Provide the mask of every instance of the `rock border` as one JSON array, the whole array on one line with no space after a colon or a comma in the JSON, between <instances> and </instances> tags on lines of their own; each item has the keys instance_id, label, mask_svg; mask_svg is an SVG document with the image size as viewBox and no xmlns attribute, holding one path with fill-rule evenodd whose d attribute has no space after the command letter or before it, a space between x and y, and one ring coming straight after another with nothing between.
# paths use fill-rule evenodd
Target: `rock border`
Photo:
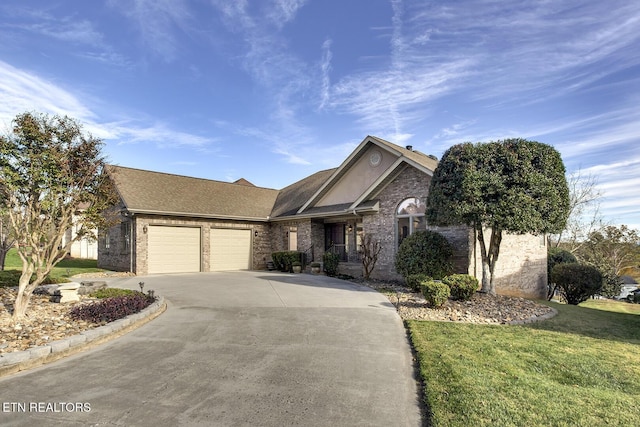
<instances>
[{"instance_id":1,"label":"rock border","mask_svg":"<svg viewBox=\"0 0 640 427\"><path fill-rule=\"evenodd\" d=\"M533 323L550 319L556 316L559 312L555 308L548 306L551 310L550 312L540 316L533 316L527 319L521 320L516 320L504 323L506 325L520 325Z\"/></svg>"},{"instance_id":2,"label":"rock border","mask_svg":"<svg viewBox=\"0 0 640 427\"><path fill-rule=\"evenodd\" d=\"M159 297L158 300L139 312L96 328L87 330L79 334L51 342L42 346L32 347L27 350L0 354L0 378L9 375L40 366L89 349L112 340L136 329L154 319L166 310L167 305L163 297Z\"/></svg>"}]
</instances>

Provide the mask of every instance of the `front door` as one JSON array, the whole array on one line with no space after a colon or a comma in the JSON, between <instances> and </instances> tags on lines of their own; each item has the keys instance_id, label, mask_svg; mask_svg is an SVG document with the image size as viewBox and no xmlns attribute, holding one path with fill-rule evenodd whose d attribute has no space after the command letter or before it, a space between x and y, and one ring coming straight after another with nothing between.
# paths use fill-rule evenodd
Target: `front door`
<instances>
[{"instance_id":1,"label":"front door","mask_svg":"<svg viewBox=\"0 0 640 427\"><path fill-rule=\"evenodd\" d=\"M347 261L346 238L346 224L342 223L336 223L334 224L325 224L325 251L329 251L338 254L340 261L345 262Z\"/></svg>"}]
</instances>

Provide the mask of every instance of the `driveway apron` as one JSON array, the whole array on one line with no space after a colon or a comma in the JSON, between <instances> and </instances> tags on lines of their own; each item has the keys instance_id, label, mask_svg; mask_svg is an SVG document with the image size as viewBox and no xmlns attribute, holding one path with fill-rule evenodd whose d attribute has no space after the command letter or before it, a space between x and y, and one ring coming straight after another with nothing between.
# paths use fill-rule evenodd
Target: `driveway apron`
<instances>
[{"instance_id":1,"label":"driveway apron","mask_svg":"<svg viewBox=\"0 0 640 427\"><path fill-rule=\"evenodd\" d=\"M168 307L166 312L140 328L101 346L57 362L1 379L0 425L19 426L56 425L155 426L290 426L421 426L419 397L410 348L401 319L384 296L364 286L322 276L254 271L152 276L114 279L109 286L136 289L143 280L145 291L151 289L165 297Z\"/></svg>"}]
</instances>

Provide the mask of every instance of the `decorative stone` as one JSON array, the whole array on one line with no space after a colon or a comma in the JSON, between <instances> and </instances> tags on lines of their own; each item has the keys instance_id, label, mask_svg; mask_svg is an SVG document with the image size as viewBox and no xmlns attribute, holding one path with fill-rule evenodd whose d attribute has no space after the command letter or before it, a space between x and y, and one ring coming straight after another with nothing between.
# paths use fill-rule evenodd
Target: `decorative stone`
<instances>
[{"instance_id":1,"label":"decorative stone","mask_svg":"<svg viewBox=\"0 0 640 427\"><path fill-rule=\"evenodd\" d=\"M55 292L52 298L53 302L65 303L70 302L75 302L80 300L78 293L78 289L82 286L78 283L72 282L66 284L60 285Z\"/></svg>"}]
</instances>

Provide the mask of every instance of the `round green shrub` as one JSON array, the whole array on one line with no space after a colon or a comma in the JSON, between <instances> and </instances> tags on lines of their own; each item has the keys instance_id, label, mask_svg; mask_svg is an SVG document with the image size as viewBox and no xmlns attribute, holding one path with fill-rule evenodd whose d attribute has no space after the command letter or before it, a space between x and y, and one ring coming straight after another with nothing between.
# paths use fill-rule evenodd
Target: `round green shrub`
<instances>
[{"instance_id":1,"label":"round green shrub","mask_svg":"<svg viewBox=\"0 0 640 427\"><path fill-rule=\"evenodd\" d=\"M432 280L432 278L425 274L410 274L405 279L408 287L412 289L415 292L421 292L421 283L423 282Z\"/></svg>"},{"instance_id":2,"label":"round green shrub","mask_svg":"<svg viewBox=\"0 0 640 427\"><path fill-rule=\"evenodd\" d=\"M405 278L412 274L425 274L435 279L441 279L446 276L453 273L453 267L451 260L453 249L445 237L438 233L428 230L424 230L415 232L403 240L398 250L395 261L395 270Z\"/></svg>"},{"instance_id":3,"label":"round green shrub","mask_svg":"<svg viewBox=\"0 0 640 427\"><path fill-rule=\"evenodd\" d=\"M575 263L570 263L566 264L559 264L554 267L552 271L552 282L558 286L560 293L568 304L577 305L598 293L603 284L603 279L602 275L598 269L594 267Z\"/></svg>"},{"instance_id":4,"label":"round green shrub","mask_svg":"<svg viewBox=\"0 0 640 427\"><path fill-rule=\"evenodd\" d=\"M452 299L466 301L470 300L478 289L479 285L478 279L467 274L456 274L454 275L447 276L441 281L449 287Z\"/></svg>"},{"instance_id":5,"label":"round green shrub","mask_svg":"<svg viewBox=\"0 0 640 427\"><path fill-rule=\"evenodd\" d=\"M435 308L441 307L448 299L450 295L450 290L448 286L440 281L429 280L421 283L421 290L425 299L429 305Z\"/></svg>"},{"instance_id":6,"label":"round green shrub","mask_svg":"<svg viewBox=\"0 0 640 427\"><path fill-rule=\"evenodd\" d=\"M555 265L567 263L576 263L578 262L575 256L570 252L560 248L555 247L549 249L547 258L548 270L548 276L547 299L550 300L554 297L557 289L557 285L552 282L552 270Z\"/></svg>"}]
</instances>

